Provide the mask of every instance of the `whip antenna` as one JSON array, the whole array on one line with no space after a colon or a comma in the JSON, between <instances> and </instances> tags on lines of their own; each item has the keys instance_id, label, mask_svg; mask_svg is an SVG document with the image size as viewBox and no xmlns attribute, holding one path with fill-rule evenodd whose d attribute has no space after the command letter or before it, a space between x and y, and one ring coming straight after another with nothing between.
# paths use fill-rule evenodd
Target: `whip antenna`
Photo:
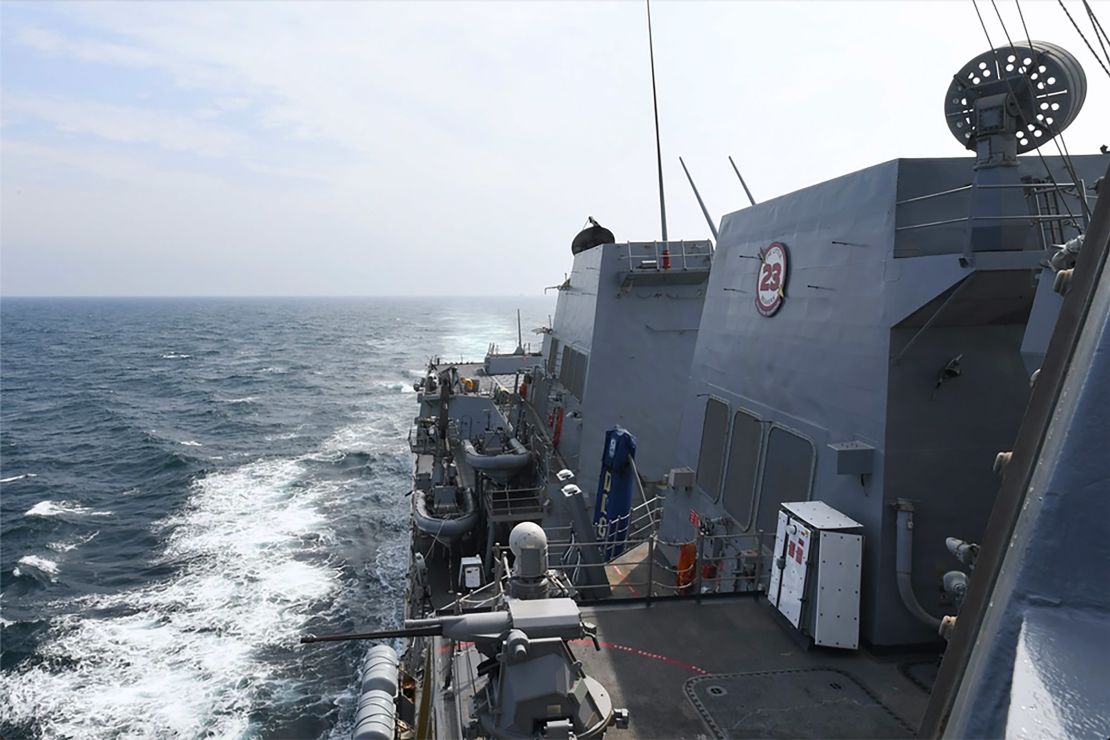
<instances>
[{"instance_id":1,"label":"whip antenna","mask_svg":"<svg viewBox=\"0 0 1110 740\"><path fill-rule=\"evenodd\" d=\"M728 158L752 206L756 205L756 203L738 168L730 155Z\"/></svg>"},{"instance_id":2,"label":"whip antenna","mask_svg":"<svg viewBox=\"0 0 1110 740\"><path fill-rule=\"evenodd\" d=\"M517 354L524 354L523 344L522 339L521 318L520 309L517 309L518 338Z\"/></svg>"},{"instance_id":3,"label":"whip antenna","mask_svg":"<svg viewBox=\"0 0 1110 740\"><path fill-rule=\"evenodd\" d=\"M651 67L652 88L656 142L657 148L657 164L662 235L662 241L668 241L665 205L659 124L655 74L653 44L650 9L650 0L645 0L647 12L649 43L649 51Z\"/></svg>"},{"instance_id":4,"label":"whip antenna","mask_svg":"<svg viewBox=\"0 0 1110 740\"><path fill-rule=\"evenodd\" d=\"M690 173L680 155L679 160L685 173L699 205L706 220L715 242L718 238L718 233L713 221L709 214Z\"/></svg>"}]
</instances>

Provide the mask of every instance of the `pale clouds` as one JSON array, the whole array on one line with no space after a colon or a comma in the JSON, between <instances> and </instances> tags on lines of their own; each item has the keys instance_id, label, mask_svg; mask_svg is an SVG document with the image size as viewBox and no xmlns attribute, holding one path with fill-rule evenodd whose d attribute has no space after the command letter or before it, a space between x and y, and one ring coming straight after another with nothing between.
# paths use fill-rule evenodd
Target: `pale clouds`
<instances>
[{"instance_id":1,"label":"pale clouds","mask_svg":"<svg viewBox=\"0 0 1110 740\"><path fill-rule=\"evenodd\" d=\"M192 152L202 156L220 157L233 155L243 150L244 138L234 133L202 122L207 116L197 116L194 120L179 113L48 96L28 96L16 94L5 97L4 103L6 116L28 116L50 125L64 133L88 134L115 142L138 144L151 144L173 151Z\"/></svg>"},{"instance_id":2,"label":"pale clouds","mask_svg":"<svg viewBox=\"0 0 1110 740\"><path fill-rule=\"evenodd\" d=\"M658 238L653 135L643 6L638 3L108 3L29 4L3 3L2 284L7 293L531 293L558 281L567 268L570 239L588 214L611 226L621 240ZM691 239L709 235L676 162L684 154L715 218L744 204L725 156L736 156L758 197L764 199L897 156L964 156L943 125L940 102L951 73L985 45L972 11L958 3L657 3L654 11L670 234ZM1107 83L1057 7L1044 2L1025 9L1034 34L1073 49L1090 72L1087 108L1067 135L1072 152L1096 151L1109 112Z\"/></svg>"}]
</instances>

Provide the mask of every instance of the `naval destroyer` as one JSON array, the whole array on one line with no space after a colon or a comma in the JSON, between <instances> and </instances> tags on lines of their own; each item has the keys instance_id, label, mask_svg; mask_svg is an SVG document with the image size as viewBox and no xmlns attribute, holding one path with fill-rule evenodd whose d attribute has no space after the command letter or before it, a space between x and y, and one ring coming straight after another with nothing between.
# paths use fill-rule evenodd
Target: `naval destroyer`
<instances>
[{"instance_id":1,"label":"naval destroyer","mask_svg":"<svg viewBox=\"0 0 1110 740\"><path fill-rule=\"evenodd\" d=\"M479 363L431 362L415 387L418 405L408 441L415 458L411 487L397 501L411 508L411 561L403 627L378 632L308 636L303 641L376 640L364 658L353 737L359 740L415 738L758 737L1106 737L1110 730L1110 680L1105 668L1110 634L1110 463L1106 454L1110 411L1110 313L1108 156L1041 152L1078 114L1087 91L1083 70L1070 52L1032 40L986 51L957 72L944 97L945 121L971 156L888 161L724 216L711 241L620 242L595 221L573 240L573 261L539 351L491 352Z\"/></svg>"}]
</instances>

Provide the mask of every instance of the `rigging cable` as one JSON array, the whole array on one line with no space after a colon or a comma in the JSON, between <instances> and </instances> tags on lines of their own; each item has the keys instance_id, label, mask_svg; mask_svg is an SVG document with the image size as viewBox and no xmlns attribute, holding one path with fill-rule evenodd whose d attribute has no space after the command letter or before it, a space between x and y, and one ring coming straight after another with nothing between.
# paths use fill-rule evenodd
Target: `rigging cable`
<instances>
[{"instance_id":1,"label":"rigging cable","mask_svg":"<svg viewBox=\"0 0 1110 740\"><path fill-rule=\"evenodd\" d=\"M1059 131L1052 139L1064 163L1069 175L1072 179L1072 186L1089 223L1091 215L1090 209L1072 161L1064 140L1062 131ZM1032 41L1020 4L1020 0L1014 0L1028 45L1032 49ZM1041 162L1054 186L1057 191L1063 192L1053 176L1046 160L1038 147L1036 150ZM1061 202L1077 230L1081 231L1069 207L1065 198L1061 198Z\"/></svg>"},{"instance_id":2,"label":"rigging cable","mask_svg":"<svg viewBox=\"0 0 1110 740\"><path fill-rule=\"evenodd\" d=\"M992 6L999 21L1010 48L1013 50L1014 46L995 0L990 0Z\"/></svg>"},{"instance_id":3,"label":"rigging cable","mask_svg":"<svg viewBox=\"0 0 1110 740\"><path fill-rule=\"evenodd\" d=\"M985 22L978 7L976 0L971 0L974 9L976 13L987 41L989 47L994 50L994 45L990 38ZM995 53L996 69L998 64L997 53ZM998 78L1002 78L1000 74Z\"/></svg>"},{"instance_id":4,"label":"rigging cable","mask_svg":"<svg viewBox=\"0 0 1110 740\"><path fill-rule=\"evenodd\" d=\"M1095 57L1103 71L1110 77L1110 70L1106 65L1087 39L1082 30L1073 18L1062 0L1056 0L1065 13L1075 29L1087 47Z\"/></svg>"},{"instance_id":5,"label":"rigging cable","mask_svg":"<svg viewBox=\"0 0 1110 740\"><path fill-rule=\"evenodd\" d=\"M1015 95L1010 78L1002 75L1002 68L998 58L998 53L992 41L981 13L975 0L971 0L974 9L978 17L985 37L995 59L996 69L998 73L996 79L1005 80L1009 94ZM1060 187L1039 147L1034 149L1056 193L1063 191ZM1071 211L1066 199L1061 197L1060 202L1063 206L1075 228L1079 229L1074 215ZM1026 28L1026 34L1030 52L1037 54L1038 52L1034 49ZM1024 28L1025 22L1020 7L1020 0L1015 0ZM1019 110L1022 120L1026 125L1030 124L1024 112ZM1002 24L1004 33L1010 38L1003 22Z\"/></svg>"},{"instance_id":6,"label":"rigging cable","mask_svg":"<svg viewBox=\"0 0 1110 740\"><path fill-rule=\"evenodd\" d=\"M1102 50L1108 61L1110 61L1110 53L1104 43L1104 39L1110 42L1110 37L1107 37L1106 33L1088 1L1089 0L1081 0L1087 13L1096 37Z\"/></svg>"}]
</instances>

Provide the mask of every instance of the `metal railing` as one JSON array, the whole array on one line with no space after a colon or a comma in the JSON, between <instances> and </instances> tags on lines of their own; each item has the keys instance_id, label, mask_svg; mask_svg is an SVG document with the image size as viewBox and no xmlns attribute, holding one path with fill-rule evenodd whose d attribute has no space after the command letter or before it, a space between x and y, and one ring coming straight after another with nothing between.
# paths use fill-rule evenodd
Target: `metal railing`
<instances>
[{"instance_id":1,"label":"metal railing","mask_svg":"<svg viewBox=\"0 0 1110 740\"><path fill-rule=\"evenodd\" d=\"M492 488L487 485L484 489L482 494L485 501L486 509L495 520L511 520L531 518L542 515L544 506L544 487L540 486L519 488Z\"/></svg>"},{"instance_id":2,"label":"metal railing","mask_svg":"<svg viewBox=\"0 0 1110 740\"><path fill-rule=\"evenodd\" d=\"M436 441L435 437L429 434L425 434L420 431L418 425L414 425L409 429L408 436L408 442L410 450L413 454L434 454L436 447Z\"/></svg>"},{"instance_id":3,"label":"metal railing","mask_svg":"<svg viewBox=\"0 0 1110 740\"><path fill-rule=\"evenodd\" d=\"M712 260L712 247L706 242L680 242L654 242L626 243L623 258L628 262L631 269L645 271L652 270L661 271L669 269L686 270L691 269L691 262L697 259L693 267L700 269L708 269ZM671 267L664 267L664 257L670 261ZM675 246L679 247L677 251L671 251Z\"/></svg>"},{"instance_id":4,"label":"metal railing","mask_svg":"<svg viewBox=\"0 0 1110 740\"><path fill-rule=\"evenodd\" d=\"M622 549L622 553L608 562L592 564L564 557L549 565L549 570L565 575L572 584L583 602L634 600L652 601L660 599L693 597L699 599L705 595L765 592L769 580L774 540L761 530L749 534L699 535L693 540L678 542L661 541L654 533L645 539L625 539L606 543ZM591 585L578 576L590 568L604 570L604 585ZM506 557L508 549L496 544L494 550L497 560ZM573 540L549 542L549 547L574 546ZM673 566L663 552L665 548L678 555Z\"/></svg>"},{"instance_id":5,"label":"metal railing","mask_svg":"<svg viewBox=\"0 0 1110 740\"><path fill-rule=\"evenodd\" d=\"M976 190L996 190L1021 189L1033 197L1038 212L1020 215L975 216L971 215L916 224L896 226L895 232L899 232L931 227L976 221L1026 221L1036 226L1044 222L1068 222L1077 229L1081 228L1074 215L1069 213L1040 213L1040 198L1052 195L1062 198L1069 195L1079 200L1086 200L1085 184L1081 179L1079 183L1008 183L975 185L971 184L896 201L895 205L900 206L927 201L933 199ZM1085 209L1080 209L1082 218Z\"/></svg>"}]
</instances>

